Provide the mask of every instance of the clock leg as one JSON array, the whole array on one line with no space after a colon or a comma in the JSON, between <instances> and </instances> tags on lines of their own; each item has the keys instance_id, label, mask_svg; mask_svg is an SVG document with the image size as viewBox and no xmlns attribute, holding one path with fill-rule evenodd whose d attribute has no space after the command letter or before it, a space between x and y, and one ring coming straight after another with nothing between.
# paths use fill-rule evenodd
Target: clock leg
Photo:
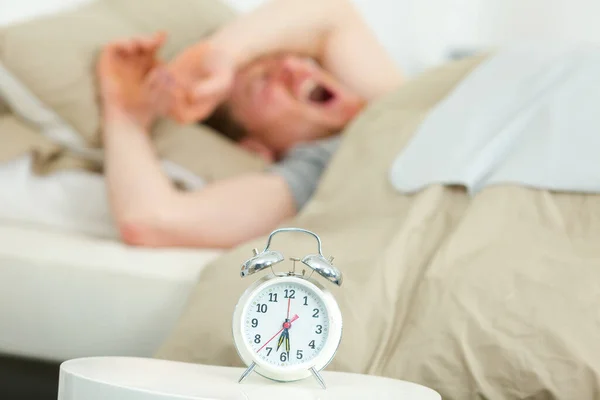
<instances>
[{"instance_id":1,"label":"clock leg","mask_svg":"<svg viewBox=\"0 0 600 400\"><path fill-rule=\"evenodd\" d=\"M325 383L323 379L316 369L314 367L310 369L310 370L315 378L323 389L326 389L326 387Z\"/></svg>"},{"instance_id":2,"label":"clock leg","mask_svg":"<svg viewBox=\"0 0 600 400\"><path fill-rule=\"evenodd\" d=\"M253 362L248 368L242 375L239 380L238 383L240 383L246 378L250 375L256 366L256 363Z\"/></svg>"}]
</instances>

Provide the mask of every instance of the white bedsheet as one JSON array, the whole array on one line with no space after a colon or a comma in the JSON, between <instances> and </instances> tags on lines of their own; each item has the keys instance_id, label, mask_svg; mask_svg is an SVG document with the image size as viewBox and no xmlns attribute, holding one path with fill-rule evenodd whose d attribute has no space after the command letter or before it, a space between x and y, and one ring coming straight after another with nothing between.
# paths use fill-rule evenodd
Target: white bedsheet
<instances>
[{"instance_id":1,"label":"white bedsheet","mask_svg":"<svg viewBox=\"0 0 600 400\"><path fill-rule=\"evenodd\" d=\"M18 222L43 225L61 231L84 234L101 237L114 238L118 237L116 229L110 215L107 199L106 187L102 176L84 171L66 171L42 177L34 175L31 171L31 158L27 156L4 164L0 164L0 219Z\"/></svg>"},{"instance_id":2,"label":"white bedsheet","mask_svg":"<svg viewBox=\"0 0 600 400\"><path fill-rule=\"evenodd\" d=\"M396 159L391 170L391 182L400 192L413 192L435 183L465 185L472 194L489 185L509 183L550 190L600 193L600 45L562 44L543 45L536 43L518 46L500 52L475 70L445 99L428 116L407 147Z\"/></svg>"},{"instance_id":3,"label":"white bedsheet","mask_svg":"<svg viewBox=\"0 0 600 400\"><path fill-rule=\"evenodd\" d=\"M0 164L0 219L41 225L61 231L107 238L118 238L117 230L112 220L108 203L106 184L103 176L82 170L72 170L62 171L46 176L39 176L32 173L30 156L25 156L7 163ZM176 177L187 183L191 189L196 190L201 188L204 184L202 179L164 160L163 167L169 176Z\"/></svg>"}]
</instances>

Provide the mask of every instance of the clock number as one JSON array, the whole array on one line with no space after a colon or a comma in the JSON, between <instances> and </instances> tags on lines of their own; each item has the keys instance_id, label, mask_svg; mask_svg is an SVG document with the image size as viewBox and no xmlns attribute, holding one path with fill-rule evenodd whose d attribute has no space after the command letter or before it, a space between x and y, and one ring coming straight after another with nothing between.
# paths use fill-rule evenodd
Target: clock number
<instances>
[{"instance_id":1,"label":"clock number","mask_svg":"<svg viewBox=\"0 0 600 400\"><path fill-rule=\"evenodd\" d=\"M313 349L315 349L315 341L313 340L309 342L309 347Z\"/></svg>"},{"instance_id":2,"label":"clock number","mask_svg":"<svg viewBox=\"0 0 600 400\"><path fill-rule=\"evenodd\" d=\"M284 292L285 292L285 296L283 297L291 299L295 299L295 291L294 289L290 289L288 292L288 289L285 289Z\"/></svg>"},{"instance_id":3,"label":"clock number","mask_svg":"<svg viewBox=\"0 0 600 400\"><path fill-rule=\"evenodd\" d=\"M313 312L314 310L313 318L318 318L319 314L319 309L314 309Z\"/></svg>"},{"instance_id":4,"label":"clock number","mask_svg":"<svg viewBox=\"0 0 600 400\"><path fill-rule=\"evenodd\" d=\"M261 340L261 335L257 334L254 339L254 343L259 344L260 344Z\"/></svg>"},{"instance_id":5,"label":"clock number","mask_svg":"<svg viewBox=\"0 0 600 400\"><path fill-rule=\"evenodd\" d=\"M278 302L277 297L279 295L273 293L269 293L269 302Z\"/></svg>"},{"instance_id":6,"label":"clock number","mask_svg":"<svg viewBox=\"0 0 600 400\"><path fill-rule=\"evenodd\" d=\"M297 359L299 359L299 360L303 358L303 351L301 350L297 350Z\"/></svg>"},{"instance_id":7,"label":"clock number","mask_svg":"<svg viewBox=\"0 0 600 400\"><path fill-rule=\"evenodd\" d=\"M267 356L271 356L270 355L273 349L272 347L268 347L266 348L267 352Z\"/></svg>"},{"instance_id":8,"label":"clock number","mask_svg":"<svg viewBox=\"0 0 600 400\"><path fill-rule=\"evenodd\" d=\"M254 328L258 327L258 319L254 318L253 320L252 318L251 324L252 322L252 327Z\"/></svg>"},{"instance_id":9,"label":"clock number","mask_svg":"<svg viewBox=\"0 0 600 400\"><path fill-rule=\"evenodd\" d=\"M266 313L268 308L266 304L257 304L257 312L260 313Z\"/></svg>"},{"instance_id":10,"label":"clock number","mask_svg":"<svg viewBox=\"0 0 600 400\"><path fill-rule=\"evenodd\" d=\"M288 353L286 352L282 352L280 356L280 361L283 362L287 361L288 359Z\"/></svg>"},{"instance_id":11,"label":"clock number","mask_svg":"<svg viewBox=\"0 0 600 400\"><path fill-rule=\"evenodd\" d=\"M308 296L304 296L304 304L302 305L307 306L308 306Z\"/></svg>"},{"instance_id":12,"label":"clock number","mask_svg":"<svg viewBox=\"0 0 600 400\"><path fill-rule=\"evenodd\" d=\"M317 328L315 332L317 334L321 334L323 332L323 328L322 325L317 325L316 328Z\"/></svg>"}]
</instances>

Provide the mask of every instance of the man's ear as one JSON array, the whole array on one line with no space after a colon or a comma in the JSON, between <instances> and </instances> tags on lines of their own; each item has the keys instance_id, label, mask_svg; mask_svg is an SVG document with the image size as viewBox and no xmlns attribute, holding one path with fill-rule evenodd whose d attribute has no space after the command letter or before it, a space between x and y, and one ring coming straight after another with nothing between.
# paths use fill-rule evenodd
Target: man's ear
<instances>
[{"instance_id":1,"label":"man's ear","mask_svg":"<svg viewBox=\"0 0 600 400\"><path fill-rule=\"evenodd\" d=\"M275 152L267 146L260 141L256 139L252 138L244 138L239 141L239 145L247 150L256 154L266 161L266 162L271 163L275 161Z\"/></svg>"}]
</instances>

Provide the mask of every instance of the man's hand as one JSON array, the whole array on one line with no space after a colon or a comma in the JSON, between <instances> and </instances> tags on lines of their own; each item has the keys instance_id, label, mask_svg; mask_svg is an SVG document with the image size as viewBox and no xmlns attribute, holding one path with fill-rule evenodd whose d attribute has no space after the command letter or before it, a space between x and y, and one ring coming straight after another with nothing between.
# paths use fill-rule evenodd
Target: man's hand
<instances>
[{"instance_id":1,"label":"man's hand","mask_svg":"<svg viewBox=\"0 0 600 400\"><path fill-rule=\"evenodd\" d=\"M235 74L235 67L233 59L207 41L203 41L188 48L179 55L168 65L168 69L176 84L175 104L171 109L171 117L181 123L190 123L203 120L209 116L229 95Z\"/></svg>"},{"instance_id":2,"label":"man's hand","mask_svg":"<svg viewBox=\"0 0 600 400\"><path fill-rule=\"evenodd\" d=\"M100 91L105 117L110 118L112 114L130 119L144 129L148 129L155 119L159 116L167 113L172 103L172 90L173 82L156 55L166 38L166 34L159 33L152 36L118 41L108 44L102 51L97 67L97 73L100 83Z\"/></svg>"}]
</instances>

